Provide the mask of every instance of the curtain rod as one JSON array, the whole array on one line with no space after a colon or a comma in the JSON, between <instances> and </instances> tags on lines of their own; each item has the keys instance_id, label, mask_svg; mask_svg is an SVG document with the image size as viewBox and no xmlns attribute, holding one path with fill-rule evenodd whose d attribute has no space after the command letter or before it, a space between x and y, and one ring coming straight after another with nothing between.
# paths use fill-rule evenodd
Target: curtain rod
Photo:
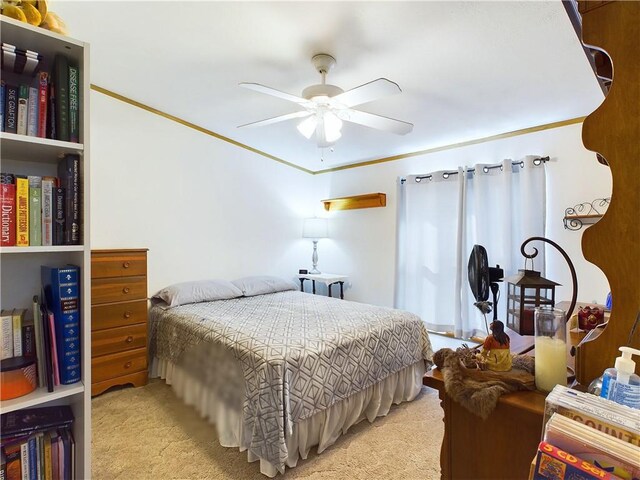
<instances>
[{"instance_id":1,"label":"curtain rod","mask_svg":"<svg viewBox=\"0 0 640 480\"><path fill-rule=\"evenodd\" d=\"M534 159L533 164L537 166L550 160L549 156ZM415 176L415 182L418 183L425 179L430 179L434 176L432 174ZM502 164L494 164L496 165L484 166L483 169L484 173L488 173L488 171L498 168L502 168ZM460 172L456 171L446 171L442 173L443 178L447 178L451 175L456 175ZM520 166L522 169L524 166L524 160L519 161L512 161L512 166ZM474 173L476 168L471 168L466 170L467 173ZM401 178L401 184L404 184L406 182L406 178Z\"/></svg>"}]
</instances>

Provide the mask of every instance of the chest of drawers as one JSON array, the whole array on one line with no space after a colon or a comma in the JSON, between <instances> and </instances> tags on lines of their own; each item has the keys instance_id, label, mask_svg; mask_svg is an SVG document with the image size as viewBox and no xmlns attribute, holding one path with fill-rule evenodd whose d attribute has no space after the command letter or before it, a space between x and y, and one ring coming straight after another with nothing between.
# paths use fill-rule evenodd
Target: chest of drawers
<instances>
[{"instance_id":1,"label":"chest of drawers","mask_svg":"<svg viewBox=\"0 0 640 480\"><path fill-rule=\"evenodd\" d=\"M136 386L146 385L148 376L147 365L147 249L119 249L117 250L94 250L91 255L92 347L92 396L98 395L114 385L132 384Z\"/></svg>"}]
</instances>

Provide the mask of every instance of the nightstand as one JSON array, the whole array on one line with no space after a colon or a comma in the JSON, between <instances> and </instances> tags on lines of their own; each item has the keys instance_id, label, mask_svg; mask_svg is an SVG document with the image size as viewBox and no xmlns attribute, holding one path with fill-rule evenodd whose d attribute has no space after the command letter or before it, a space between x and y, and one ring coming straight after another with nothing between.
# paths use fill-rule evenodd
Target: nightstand
<instances>
[{"instance_id":1,"label":"nightstand","mask_svg":"<svg viewBox=\"0 0 640 480\"><path fill-rule=\"evenodd\" d=\"M314 295L316 292L316 281L324 284L327 286L328 296L332 298L332 285L339 284L340 288L340 298L344 300L344 291L343 289L344 283L348 278L348 276L328 273L322 273L318 274L299 274L298 277L300 281L300 290L304 292L304 280L312 280L312 291Z\"/></svg>"}]
</instances>

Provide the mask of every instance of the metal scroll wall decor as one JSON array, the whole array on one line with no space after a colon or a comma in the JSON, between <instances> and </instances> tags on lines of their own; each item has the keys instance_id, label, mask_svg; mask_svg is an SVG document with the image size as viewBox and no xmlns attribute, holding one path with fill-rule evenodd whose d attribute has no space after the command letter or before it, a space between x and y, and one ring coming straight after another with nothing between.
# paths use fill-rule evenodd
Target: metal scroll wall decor
<instances>
[{"instance_id":1,"label":"metal scroll wall decor","mask_svg":"<svg viewBox=\"0 0 640 480\"><path fill-rule=\"evenodd\" d=\"M574 231L580 230L585 225L590 225L596 223L604 214L611 200L611 196L606 198L596 199L591 202L584 202L568 208L565 211L565 215L563 220L565 229L568 229Z\"/></svg>"}]
</instances>

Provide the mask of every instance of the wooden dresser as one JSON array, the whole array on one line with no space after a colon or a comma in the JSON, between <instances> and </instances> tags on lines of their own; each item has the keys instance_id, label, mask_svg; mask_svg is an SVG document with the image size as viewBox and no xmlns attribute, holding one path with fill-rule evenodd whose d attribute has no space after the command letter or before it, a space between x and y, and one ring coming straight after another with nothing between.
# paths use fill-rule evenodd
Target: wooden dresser
<instances>
[{"instance_id":1,"label":"wooden dresser","mask_svg":"<svg viewBox=\"0 0 640 480\"><path fill-rule=\"evenodd\" d=\"M146 385L148 376L147 365L147 249L119 249L117 250L93 250L91 260L92 368L92 397L115 385L132 384L136 386Z\"/></svg>"}]
</instances>

